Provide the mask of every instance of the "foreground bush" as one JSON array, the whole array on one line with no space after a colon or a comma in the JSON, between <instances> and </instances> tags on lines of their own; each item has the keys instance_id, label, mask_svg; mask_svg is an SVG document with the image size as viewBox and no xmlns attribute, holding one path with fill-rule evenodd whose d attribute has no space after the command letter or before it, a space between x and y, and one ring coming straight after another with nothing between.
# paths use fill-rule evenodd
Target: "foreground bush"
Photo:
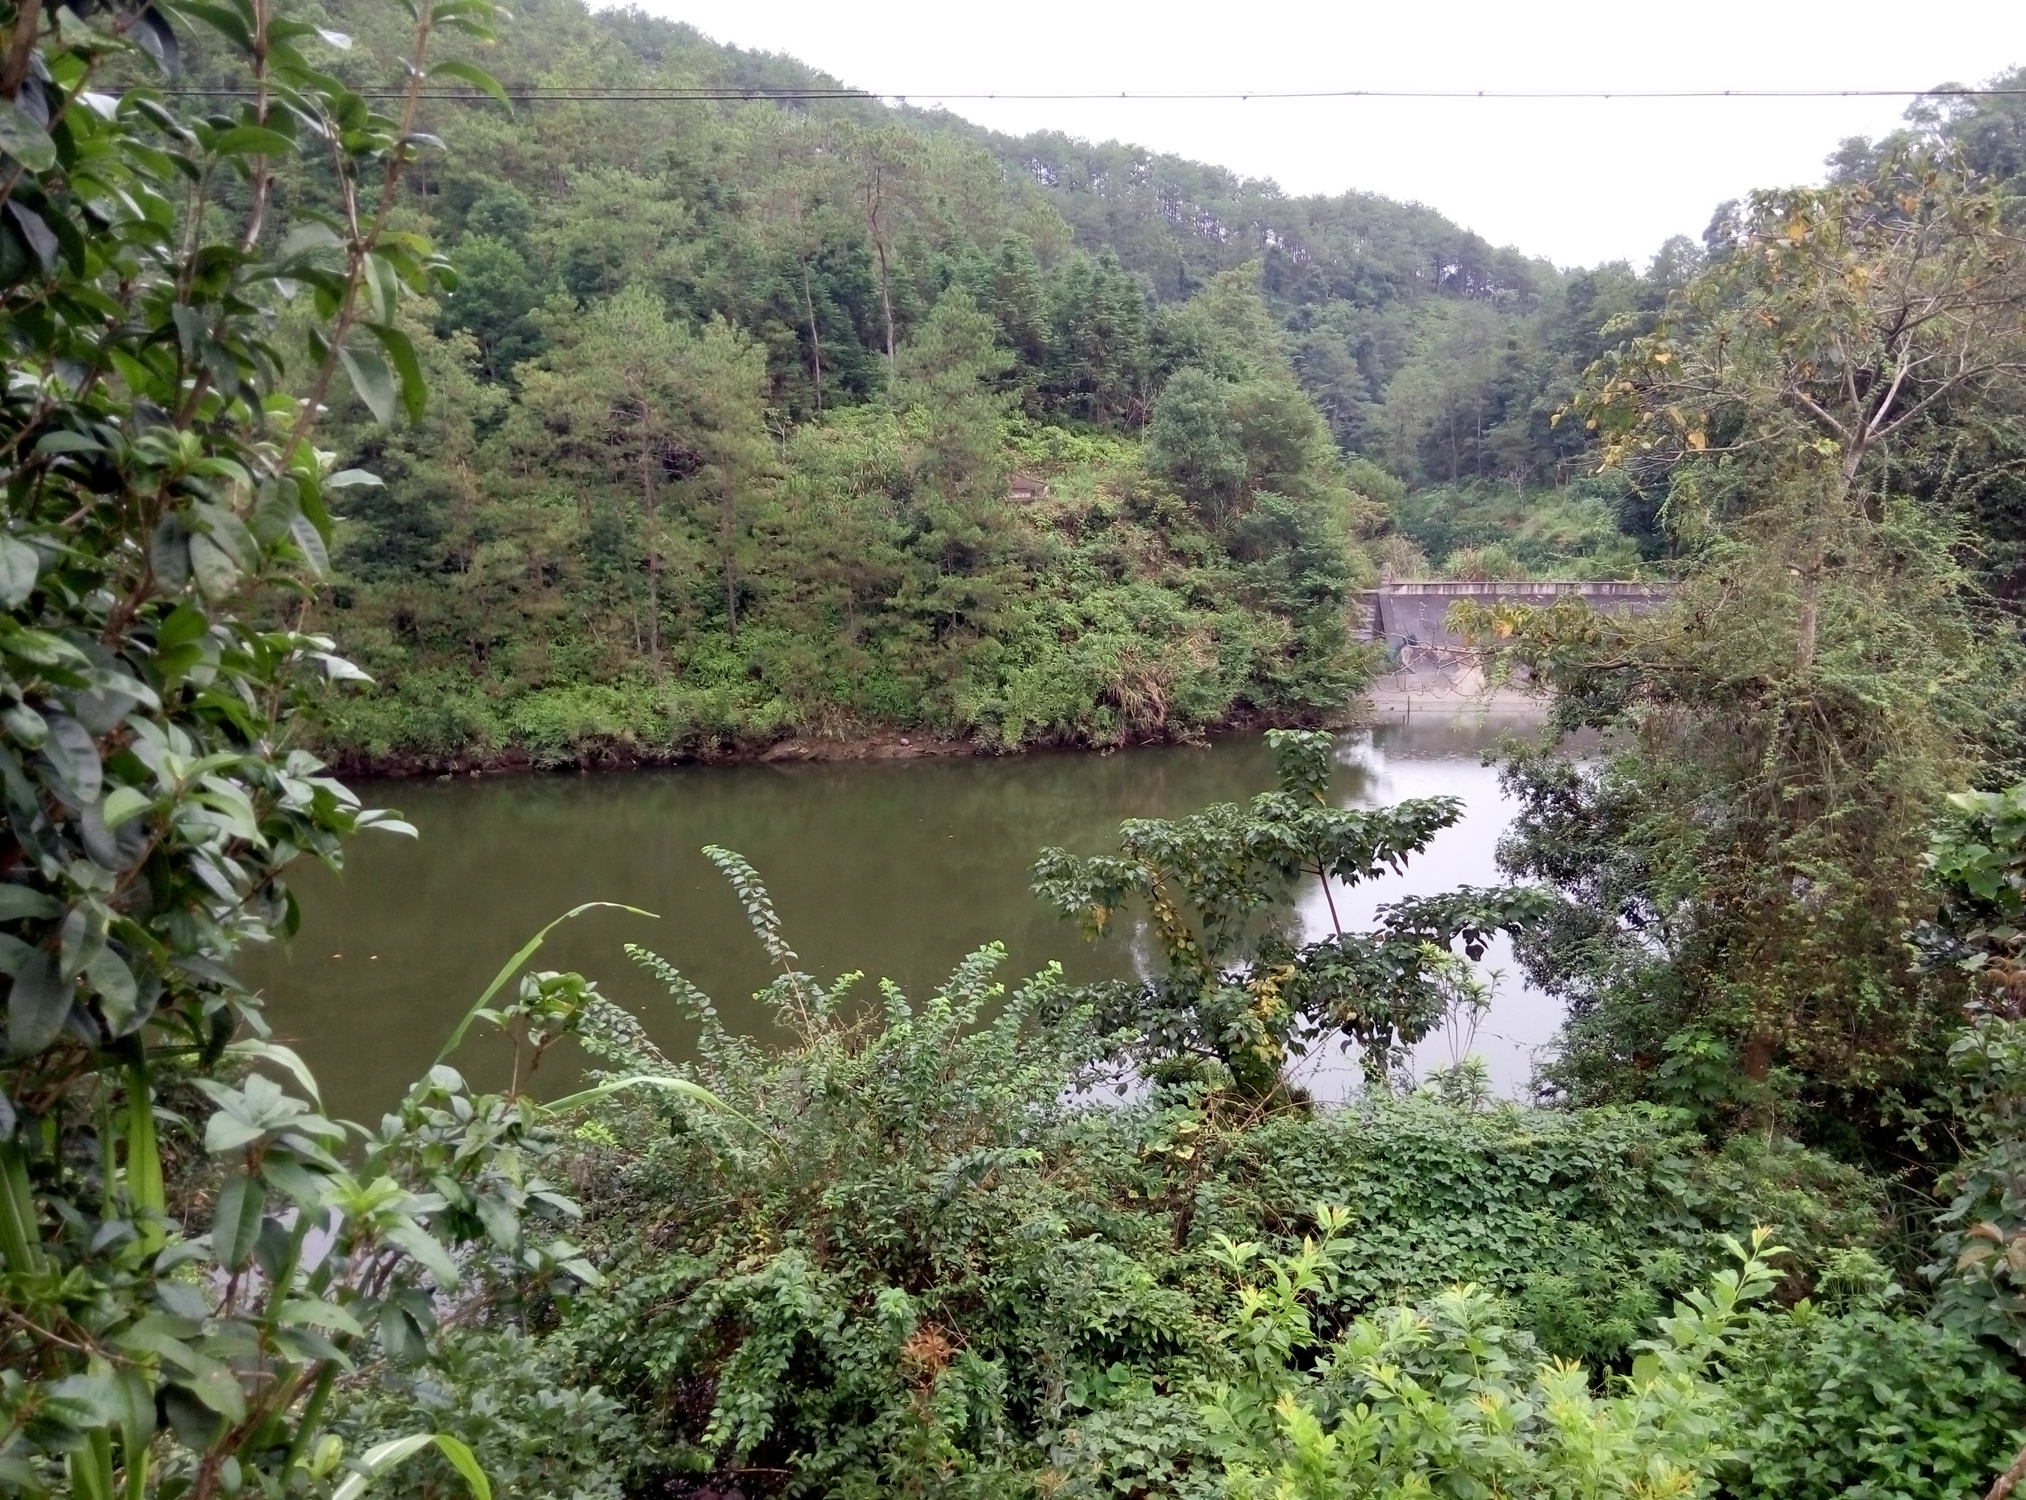
<instances>
[{"instance_id":1,"label":"foreground bush","mask_svg":"<svg viewBox=\"0 0 2026 1500\"><path fill-rule=\"evenodd\" d=\"M1835 1495L1933 1500L1981 1495L2026 1439L2026 1384L2003 1354L1950 1329L1869 1306L1833 1315L1804 1304L1792 1311L1759 1317L1744 1340L1726 1387L1742 1411L1731 1439L1739 1451L1733 1489L1766 1500L1827 1500Z\"/></svg>"},{"instance_id":2,"label":"foreground bush","mask_svg":"<svg viewBox=\"0 0 2026 1500\"><path fill-rule=\"evenodd\" d=\"M1236 1323L1263 1358L1205 1412L1222 1438L1231 1500L1331 1500L1354 1494L1689 1496L1706 1492L1725 1445L1725 1404L1712 1375L1743 1321L1745 1303L1768 1292L1776 1279L1766 1257L1777 1253L1761 1231L1748 1251L1730 1242L1742 1265L1718 1275L1664 1318L1629 1377L1608 1379L1601 1394L1582 1365L1544 1359L1530 1338L1506 1325L1496 1301L1471 1286L1421 1303L1356 1320L1329 1346L1296 1364L1316 1343L1296 1298L1329 1278L1331 1240L1271 1266L1272 1287L1245 1290Z\"/></svg>"},{"instance_id":3,"label":"foreground bush","mask_svg":"<svg viewBox=\"0 0 2026 1500\"><path fill-rule=\"evenodd\" d=\"M1213 1090L1162 1090L1124 1105L1096 1092L1110 1048L1051 972L1008 994L987 948L921 1004L886 986L877 1002L858 1001L854 976L826 988L800 972L753 872L720 853L781 973L764 995L791 1041L780 1053L723 1031L709 1002L660 959L640 954L703 1026L695 1077L724 1107L638 1095L580 1131L584 1239L606 1285L560 1312L555 1357L626 1404L647 1432L634 1482L713 1470L713 1484L805 1494L1050 1486L1080 1493L1206 1493L1221 1487L1225 1441L1203 1407L1254 1365L1247 1310L1257 1267L1327 1234L1329 1272L1294 1298L1318 1346L1473 1280L1469 1318L1510 1329L1522 1386L1540 1358L1581 1357L1622 1366L1673 1296L1702 1282L1728 1259L1718 1236L1754 1216L1792 1237L1798 1274L1835 1244L1877 1236L1877 1214L1853 1176L1797 1150L1712 1154L1665 1112L1488 1110L1377 1094L1344 1109L1263 1114ZM624 1068L664 1066L623 1037L602 1043Z\"/></svg>"}]
</instances>

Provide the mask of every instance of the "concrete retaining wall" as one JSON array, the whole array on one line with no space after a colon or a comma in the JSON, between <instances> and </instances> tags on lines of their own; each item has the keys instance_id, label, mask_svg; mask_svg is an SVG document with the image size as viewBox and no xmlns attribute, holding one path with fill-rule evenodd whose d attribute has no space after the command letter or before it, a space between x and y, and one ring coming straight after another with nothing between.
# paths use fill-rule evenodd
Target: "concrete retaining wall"
<instances>
[{"instance_id":1,"label":"concrete retaining wall","mask_svg":"<svg viewBox=\"0 0 2026 1500\"><path fill-rule=\"evenodd\" d=\"M1508 582L1406 581L1383 585L1362 595L1366 623L1365 638L1379 638L1395 649L1405 645L1460 646L1464 642L1445 625L1450 608L1461 599L1487 605L1505 602L1544 606L1571 595L1585 599L1591 607L1603 613L1649 614L1665 604L1671 593L1671 585L1616 581Z\"/></svg>"}]
</instances>

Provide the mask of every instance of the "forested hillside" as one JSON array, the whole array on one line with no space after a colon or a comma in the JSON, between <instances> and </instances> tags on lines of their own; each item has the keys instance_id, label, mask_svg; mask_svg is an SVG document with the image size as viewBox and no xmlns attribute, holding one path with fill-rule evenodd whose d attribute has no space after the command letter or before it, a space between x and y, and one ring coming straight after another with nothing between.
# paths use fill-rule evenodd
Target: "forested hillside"
<instances>
[{"instance_id":1,"label":"forested hillside","mask_svg":"<svg viewBox=\"0 0 2026 1500\"><path fill-rule=\"evenodd\" d=\"M1660 247L1649 266L1566 271L1489 244L1427 209L1360 194L1301 199L1210 166L1052 134L1012 140L956 120L855 98L722 100L558 97L577 90L833 90L837 83L789 59L745 53L637 13L538 0L492 45L471 48L515 102L425 100L423 126L444 142L405 183L394 222L425 232L457 271L456 288L402 316L433 401L415 426L353 400L331 429L342 460L385 478L345 492L335 582L318 615L377 680L332 723L329 746L350 766L605 762L753 751L790 738L816 748L902 731L998 748L1190 735L1219 724L1314 721L1349 702L1370 665L1345 632L1350 591L1381 574L1631 576L1668 567L1656 485L1635 464L1598 477L1583 423L1556 423L1587 369L1619 340L1645 333L1706 256L1685 239ZM383 8L339 0L320 17L357 42L320 60L348 78L380 77L405 35ZM1933 111L1915 127L1956 137L1985 170L2002 171L2017 135L2002 98ZM323 189L309 177L292 185L290 212L314 214ZM1839 170L1858 172L1879 148L1852 142Z\"/></svg>"},{"instance_id":2,"label":"forested hillside","mask_svg":"<svg viewBox=\"0 0 2026 1500\"><path fill-rule=\"evenodd\" d=\"M1311 720L1345 704L1367 667L1343 629L1349 590L1381 570L1627 572L1659 548L1622 482L1583 481L1583 433L1550 421L1619 322L1648 319L1696 256L1672 245L1644 278L1620 266L1572 275L1487 244L1429 211L1363 195L1299 200L1211 167L1053 136L1001 139L956 120L851 100L815 103L559 100L543 91L703 85L782 89L830 82L794 62L721 48L678 24L538 0L478 56L517 101L428 102L423 126L448 143L407 180L394 221L426 232L457 270L456 290L402 316L433 401L418 424L383 423L358 402L332 428L342 459L385 477L344 493L336 584L318 616L378 680L333 726L333 748L351 764L623 761L905 730L1005 747L1193 733L1218 723ZM323 60L345 77L376 77L403 39L381 7L336 3L321 18L358 41ZM321 188L304 178L288 203L307 216Z\"/></svg>"}]
</instances>

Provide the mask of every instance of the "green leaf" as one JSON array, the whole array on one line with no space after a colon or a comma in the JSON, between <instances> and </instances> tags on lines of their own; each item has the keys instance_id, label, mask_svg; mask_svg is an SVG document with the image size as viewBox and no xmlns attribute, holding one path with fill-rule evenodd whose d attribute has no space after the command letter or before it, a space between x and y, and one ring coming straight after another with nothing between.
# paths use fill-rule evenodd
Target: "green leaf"
<instances>
[{"instance_id":1,"label":"green leaf","mask_svg":"<svg viewBox=\"0 0 2026 1500\"><path fill-rule=\"evenodd\" d=\"M181 71L179 46L175 34L166 19L157 8L151 5L144 9L136 19L129 33L155 59L165 76L172 78L177 77Z\"/></svg>"},{"instance_id":2,"label":"green leaf","mask_svg":"<svg viewBox=\"0 0 2026 1500\"><path fill-rule=\"evenodd\" d=\"M113 789L108 795L103 806L101 817L107 829L111 830L151 809L154 800L150 794L136 787L121 785Z\"/></svg>"},{"instance_id":3,"label":"green leaf","mask_svg":"<svg viewBox=\"0 0 2026 1500\"><path fill-rule=\"evenodd\" d=\"M343 243L338 234L328 225L316 220L310 220L295 225L285 237L280 248L280 257L286 260L315 249L340 247Z\"/></svg>"},{"instance_id":4,"label":"green leaf","mask_svg":"<svg viewBox=\"0 0 2026 1500\"><path fill-rule=\"evenodd\" d=\"M115 1037L124 1035L133 1029L139 1007L139 987L127 963L109 946L100 950L85 968L85 977L100 1000L100 1008L108 1030Z\"/></svg>"},{"instance_id":5,"label":"green leaf","mask_svg":"<svg viewBox=\"0 0 2026 1500\"><path fill-rule=\"evenodd\" d=\"M389 427L393 426L396 410L396 393L395 378L387 362L377 351L342 345L339 350L339 358L356 392L380 424Z\"/></svg>"},{"instance_id":6,"label":"green leaf","mask_svg":"<svg viewBox=\"0 0 2026 1500\"><path fill-rule=\"evenodd\" d=\"M661 1075L635 1075L618 1079L605 1081L591 1088L556 1099L544 1106L546 1113L558 1115L622 1092L645 1088L652 1088L677 1094L713 1109L736 1114L722 1100L705 1088L688 1080Z\"/></svg>"},{"instance_id":7,"label":"green leaf","mask_svg":"<svg viewBox=\"0 0 2026 1500\"><path fill-rule=\"evenodd\" d=\"M218 599L230 594L237 583L238 570L224 548L207 536L199 534L189 537L189 557L200 589L208 599Z\"/></svg>"},{"instance_id":8,"label":"green leaf","mask_svg":"<svg viewBox=\"0 0 2026 1500\"><path fill-rule=\"evenodd\" d=\"M333 1493L332 1500L358 1500L372 1482L433 1444L462 1476L477 1500L492 1500L490 1485L470 1449L458 1439L447 1434L417 1434L376 1445L351 1464L353 1471Z\"/></svg>"},{"instance_id":9,"label":"green leaf","mask_svg":"<svg viewBox=\"0 0 2026 1500\"><path fill-rule=\"evenodd\" d=\"M439 1064L460 1046L472 1022L498 992L542 946L550 932L562 924L590 910L605 908L620 910L657 920L657 914L620 903L598 901L580 904L549 923L509 959L452 1032L435 1059Z\"/></svg>"},{"instance_id":10,"label":"green leaf","mask_svg":"<svg viewBox=\"0 0 2026 1500\"><path fill-rule=\"evenodd\" d=\"M321 535L308 516L299 513L290 521L289 534L303 554L306 562L315 576L321 578L327 576L330 566L328 553Z\"/></svg>"},{"instance_id":11,"label":"green leaf","mask_svg":"<svg viewBox=\"0 0 2026 1500\"><path fill-rule=\"evenodd\" d=\"M259 1179L243 1172L228 1178L219 1191L213 1218L212 1244L214 1257L218 1265L228 1271L238 1271L246 1263L259 1236L265 1205L265 1186Z\"/></svg>"},{"instance_id":12,"label":"green leaf","mask_svg":"<svg viewBox=\"0 0 2026 1500\"><path fill-rule=\"evenodd\" d=\"M364 1337L364 1328L344 1309L325 1301L299 1298L285 1301L276 1312L276 1321L287 1326L304 1326L321 1328L358 1337Z\"/></svg>"},{"instance_id":13,"label":"green leaf","mask_svg":"<svg viewBox=\"0 0 2026 1500\"><path fill-rule=\"evenodd\" d=\"M384 487L384 481L377 475L363 469L351 468L334 473L321 481L324 489L340 489L352 487Z\"/></svg>"},{"instance_id":14,"label":"green leaf","mask_svg":"<svg viewBox=\"0 0 2026 1500\"><path fill-rule=\"evenodd\" d=\"M71 908L60 927L60 974L67 980L76 978L96 959L106 943L107 921L103 911L89 904L82 904Z\"/></svg>"},{"instance_id":15,"label":"green leaf","mask_svg":"<svg viewBox=\"0 0 2026 1500\"><path fill-rule=\"evenodd\" d=\"M232 42L242 51L250 52L255 48L248 20L228 5L210 3L210 0L176 0L176 9L187 17L195 17L205 22Z\"/></svg>"},{"instance_id":16,"label":"green leaf","mask_svg":"<svg viewBox=\"0 0 2026 1500\"><path fill-rule=\"evenodd\" d=\"M80 804L97 802L102 790L102 770L96 744L90 732L77 720L66 715L52 713L45 715L51 736L43 747L43 753L67 788Z\"/></svg>"},{"instance_id":17,"label":"green leaf","mask_svg":"<svg viewBox=\"0 0 2026 1500\"><path fill-rule=\"evenodd\" d=\"M14 102L0 99L0 150L15 158L22 166L33 172L47 172L56 165L56 152L54 142L44 128Z\"/></svg>"},{"instance_id":18,"label":"green leaf","mask_svg":"<svg viewBox=\"0 0 2026 1500\"><path fill-rule=\"evenodd\" d=\"M443 1289L452 1290L458 1285L459 1276L456 1264L442 1244L426 1230L411 1220L399 1220L384 1229L384 1237L391 1243L403 1250L432 1274Z\"/></svg>"},{"instance_id":19,"label":"green leaf","mask_svg":"<svg viewBox=\"0 0 2026 1500\"><path fill-rule=\"evenodd\" d=\"M39 558L34 549L12 536L0 537L0 607L11 609L19 606L27 600L34 587L39 569Z\"/></svg>"},{"instance_id":20,"label":"green leaf","mask_svg":"<svg viewBox=\"0 0 2026 1500\"><path fill-rule=\"evenodd\" d=\"M291 154L295 148L295 141L278 131L262 127L242 125L225 130L213 143L212 150L217 155L271 156Z\"/></svg>"},{"instance_id":21,"label":"green leaf","mask_svg":"<svg viewBox=\"0 0 2026 1500\"><path fill-rule=\"evenodd\" d=\"M157 581L170 593L181 591L188 581L192 572L191 534L178 516L172 513L161 516L154 529L149 544L149 556Z\"/></svg>"},{"instance_id":22,"label":"green leaf","mask_svg":"<svg viewBox=\"0 0 2026 1500\"><path fill-rule=\"evenodd\" d=\"M209 629L209 622L205 612L193 604L185 603L177 606L161 623L157 631L157 640L160 647L167 650L202 639Z\"/></svg>"},{"instance_id":23,"label":"green leaf","mask_svg":"<svg viewBox=\"0 0 2026 1500\"><path fill-rule=\"evenodd\" d=\"M21 962L11 984L8 1003L8 1042L10 1055L18 1058L39 1054L55 1041L69 1015L76 986L61 976L56 955L45 948L35 948Z\"/></svg>"},{"instance_id":24,"label":"green leaf","mask_svg":"<svg viewBox=\"0 0 2026 1500\"><path fill-rule=\"evenodd\" d=\"M186 1376L174 1382L190 1390L208 1408L234 1423L244 1419L246 1414L245 1394L237 1378L228 1366L203 1356L197 1356L189 1361Z\"/></svg>"},{"instance_id":25,"label":"green leaf","mask_svg":"<svg viewBox=\"0 0 2026 1500\"><path fill-rule=\"evenodd\" d=\"M500 83L489 74L466 61L447 60L430 67L429 76L432 80L445 77L457 79L481 90L511 110L511 101Z\"/></svg>"},{"instance_id":26,"label":"green leaf","mask_svg":"<svg viewBox=\"0 0 2026 1500\"><path fill-rule=\"evenodd\" d=\"M287 1070L320 1110L322 1106L320 1091L313 1073L301 1056L292 1049L279 1043L257 1038L246 1038L229 1044L226 1049L227 1055L271 1062Z\"/></svg>"},{"instance_id":27,"label":"green leaf","mask_svg":"<svg viewBox=\"0 0 2026 1500\"><path fill-rule=\"evenodd\" d=\"M369 328L381 343L399 376L403 403L411 425L419 423L426 412L428 388L412 343L404 332L388 324L372 324Z\"/></svg>"},{"instance_id":28,"label":"green leaf","mask_svg":"<svg viewBox=\"0 0 2026 1500\"><path fill-rule=\"evenodd\" d=\"M34 450L38 455L51 456L76 453L103 453L105 449L101 443L81 433L59 430L47 434L37 441Z\"/></svg>"},{"instance_id":29,"label":"green leaf","mask_svg":"<svg viewBox=\"0 0 2026 1500\"><path fill-rule=\"evenodd\" d=\"M13 220L24 241L33 252L46 275L55 275L60 247L60 242L47 221L19 199L6 202L6 212Z\"/></svg>"},{"instance_id":30,"label":"green leaf","mask_svg":"<svg viewBox=\"0 0 2026 1500\"><path fill-rule=\"evenodd\" d=\"M463 1477L476 1500L491 1500L491 1489L488 1479L472 1451L464 1442L448 1434L436 1434L434 1441L450 1465Z\"/></svg>"},{"instance_id":31,"label":"green leaf","mask_svg":"<svg viewBox=\"0 0 2026 1500\"><path fill-rule=\"evenodd\" d=\"M0 883L0 922L27 918L44 919L56 916L62 909L58 902L45 893L18 884Z\"/></svg>"}]
</instances>

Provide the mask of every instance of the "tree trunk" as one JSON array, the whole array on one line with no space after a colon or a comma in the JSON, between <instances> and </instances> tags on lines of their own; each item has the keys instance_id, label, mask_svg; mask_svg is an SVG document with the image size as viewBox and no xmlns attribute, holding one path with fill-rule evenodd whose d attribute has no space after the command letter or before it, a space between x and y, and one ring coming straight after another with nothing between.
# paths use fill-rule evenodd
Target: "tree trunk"
<instances>
[{"instance_id":1,"label":"tree trunk","mask_svg":"<svg viewBox=\"0 0 2026 1500\"><path fill-rule=\"evenodd\" d=\"M734 545L735 511L736 505L735 492L728 482L721 500L721 557L726 595L728 636L735 644L737 635L736 581Z\"/></svg>"},{"instance_id":2,"label":"tree trunk","mask_svg":"<svg viewBox=\"0 0 2026 1500\"><path fill-rule=\"evenodd\" d=\"M893 392L895 381L895 325L890 290L890 280L887 250L882 236L874 235L880 274L881 296L885 327L885 344L888 369L889 398Z\"/></svg>"},{"instance_id":3,"label":"tree trunk","mask_svg":"<svg viewBox=\"0 0 2026 1500\"><path fill-rule=\"evenodd\" d=\"M1771 1033L1757 1030L1748 1038L1741 1064L1744 1075L1755 1082L1764 1082L1770 1075L1775 1039Z\"/></svg>"},{"instance_id":4,"label":"tree trunk","mask_svg":"<svg viewBox=\"0 0 2026 1500\"><path fill-rule=\"evenodd\" d=\"M1818 521L1810 547L1810 560L1805 574L1796 661L1797 675L1806 677L1811 670L1817 647L1822 579L1828 553L1828 541L1822 528L1847 515L1849 501L1868 446L1857 442L1849 449L1841 466L1840 481L1828 507L1830 514Z\"/></svg>"},{"instance_id":5,"label":"tree trunk","mask_svg":"<svg viewBox=\"0 0 2026 1500\"><path fill-rule=\"evenodd\" d=\"M642 463L643 501L647 534L648 587L647 630L648 649L652 671L658 676L660 672L658 583L660 567L656 518L656 500L652 472L654 454L652 442L643 442Z\"/></svg>"},{"instance_id":6,"label":"tree trunk","mask_svg":"<svg viewBox=\"0 0 2026 1500\"><path fill-rule=\"evenodd\" d=\"M822 373L820 342L820 335L811 289L808 263L805 257L802 262L805 299L811 337L812 363L815 411L819 418L823 410L822 399Z\"/></svg>"},{"instance_id":7,"label":"tree trunk","mask_svg":"<svg viewBox=\"0 0 2026 1500\"><path fill-rule=\"evenodd\" d=\"M1800 619L1796 663L1797 675L1805 677L1810 673L1815 653L1819 626L1819 609L1823 561L1819 553L1806 575Z\"/></svg>"}]
</instances>

